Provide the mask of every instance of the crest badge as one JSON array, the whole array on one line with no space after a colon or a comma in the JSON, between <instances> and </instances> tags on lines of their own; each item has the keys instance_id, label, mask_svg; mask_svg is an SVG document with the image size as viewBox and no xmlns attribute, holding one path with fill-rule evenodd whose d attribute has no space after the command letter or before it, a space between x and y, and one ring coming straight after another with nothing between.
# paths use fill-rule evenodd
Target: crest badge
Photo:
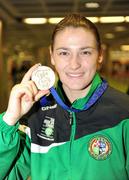
<instances>
[{"instance_id":1,"label":"crest badge","mask_svg":"<svg viewBox=\"0 0 129 180\"><path fill-rule=\"evenodd\" d=\"M50 141L54 141L54 127L55 119L51 117L47 116L45 116L45 120L44 118L41 128L41 131L38 135L37 133L37 136L43 139L49 140Z\"/></svg>"},{"instance_id":2,"label":"crest badge","mask_svg":"<svg viewBox=\"0 0 129 180\"><path fill-rule=\"evenodd\" d=\"M112 147L111 143L108 139L108 138L102 135L98 135L96 136L91 139L90 138L88 149L89 152L92 157L97 160L104 160L108 158L112 151Z\"/></svg>"}]
</instances>

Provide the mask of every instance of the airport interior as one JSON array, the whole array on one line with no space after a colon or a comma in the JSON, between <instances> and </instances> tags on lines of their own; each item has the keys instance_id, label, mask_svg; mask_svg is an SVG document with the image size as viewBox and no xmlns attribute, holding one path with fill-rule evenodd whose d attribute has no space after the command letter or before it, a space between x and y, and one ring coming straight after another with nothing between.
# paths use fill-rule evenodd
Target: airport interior
<instances>
[{"instance_id":1,"label":"airport interior","mask_svg":"<svg viewBox=\"0 0 129 180\"><path fill-rule=\"evenodd\" d=\"M108 81L110 85L119 90L125 93L127 93L129 86L129 0L93 0L93 2L90 0L0 0L0 112L5 111L8 103L9 94L11 89L13 85L20 82L24 74L32 65L36 63L40 63L43 65L51 66L50 61L49 51L49 47L51 42L51 35L55 25L58 22L66 15L70 13L80 13L95 23L99 31L101 37L103 50L104 50L104 61L102 66L100 72L104 78ZM29 21L31 20L37 20L35 21Z\"/></svg>"}]
</instances>

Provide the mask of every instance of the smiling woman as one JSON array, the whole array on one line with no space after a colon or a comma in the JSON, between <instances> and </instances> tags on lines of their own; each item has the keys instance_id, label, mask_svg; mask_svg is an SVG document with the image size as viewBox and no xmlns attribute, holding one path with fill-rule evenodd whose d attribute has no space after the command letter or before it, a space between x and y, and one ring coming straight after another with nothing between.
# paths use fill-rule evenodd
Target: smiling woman
<instances>
[{"instance_id":1,"label":"smiling woman","mask_svg":"<svg viewBox=\"0 0 129 180\"><path fill-rule=\"evenodd\" d=\"M77 15L73 15L75 16L69 16L67 17L58 24L55 29L52 36L51 55L51 62L55 67L59 75L60 79L63 84L63 87L66 93L67 90L67 95L70 100L72 102L78 98L84 97L88 91L93 78L98 67L98 64L102 63L102 59L103 59L102 55L101 44L99 34L94 24L89 21L89 20Z\"/></svg>"},{"instance_id":2,"label":"smiling woman","mask_svg":"<svg viewBox=\"0 0 129 180\"><path fill-rule=\"evenodd\" d=\"M50 49L50 55L51 63L54 67L59 77L59 79L55 87L39 88L37 81L43 85L45 80L51 81L54 77L54 73L50 79L48 68L44 67L39 64L34 65L27 71L20 84L15 85L11 91L8 106L6 112L0 115L0 148L0 171L0 179L7 179L12 180L17 179L26 180L29 176L34 180L103 180L128 180L129 178L129 105L129 96L118 91L110 87L106 81L99 75L98 68L103 60L103 55L101 47L101 43L99 35L95 25L84 17L78 14L70 14L60 21L55 28L52 37L52 41ZM27 120L24 132L19 128L19 124L23 119Z\"/></svg>"},{"instance_id":3,"label":"smiling woman","mask_svg":"<svg viewBox=\"0 0 129 180\"><path fill-rule=\"evenodd\" d=\"M96 46L96 40L92 32L88 31L81 27L76 28L72 27L68 27L63 30L57 33L54 41L55 41L53 50L51 53L51 59L52 63L55 67L59 75L61 82L63 83L63 87L68 96L68 97L72 102L78 98L78 93L80 94L79 97L84 97L88 91L89 87L97 69L97 64L101 62L102 62L102 56L100 52L98 50ZM77 94L76 96L76 92L78 92ZM74 97L74 99L71 98ZM67 42L66 40L67 37Z\"/></svg>"}]
</instances>

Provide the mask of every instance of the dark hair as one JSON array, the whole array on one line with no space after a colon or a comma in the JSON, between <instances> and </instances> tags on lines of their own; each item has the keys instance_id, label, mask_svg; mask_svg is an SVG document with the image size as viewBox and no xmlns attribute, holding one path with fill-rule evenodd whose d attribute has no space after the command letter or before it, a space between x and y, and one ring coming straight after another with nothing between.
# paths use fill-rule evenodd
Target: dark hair
<instances>
[{"instance_id":1,"label":"dark hair","mask_svg":"<svg viewBox=\"0 0 129 180\"><path fill-rule=\"evenodd\" d=\"M51 50L53 51L54 42L56 34L60 31L61 31L67 27L76 27L74 28L82 27L87 30L92 31L96 39L97 46L98 50L101 50L101 42L98 30L95 25L94 23L93 23L89 20L83 16L79 14L70 14L64 17L66 18L63 19L56 25L52 35L51 44Z\"/></svg>"}]
</instances>

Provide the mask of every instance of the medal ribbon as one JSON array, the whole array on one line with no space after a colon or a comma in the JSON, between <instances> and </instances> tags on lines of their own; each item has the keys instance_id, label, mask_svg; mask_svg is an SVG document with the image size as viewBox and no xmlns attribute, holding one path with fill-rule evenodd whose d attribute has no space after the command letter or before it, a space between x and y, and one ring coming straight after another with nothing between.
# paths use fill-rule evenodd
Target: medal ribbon
<instances>
[{"instance_id":1,"label":"medal ribbon","mask_svg":"<svg viewBox=\"0 0 129 180\"><path fill-rule=\"evenodd\" d=\"M104 93L108 86L108 84L104 79L103 82L101 84L95 91L89 100L84 106L84 108L80 110L81 109L76 109L72 107L67 106L62 100L58 94L55 88L53 87L50 88L50 91L53 97L60 106L64 109L68 111L77 112L78 112L89 109L102 95ZM43 106L45 103L45 97L43 97L42 99L41 97L40 104Z\"/></svg>"}]
</instances>

